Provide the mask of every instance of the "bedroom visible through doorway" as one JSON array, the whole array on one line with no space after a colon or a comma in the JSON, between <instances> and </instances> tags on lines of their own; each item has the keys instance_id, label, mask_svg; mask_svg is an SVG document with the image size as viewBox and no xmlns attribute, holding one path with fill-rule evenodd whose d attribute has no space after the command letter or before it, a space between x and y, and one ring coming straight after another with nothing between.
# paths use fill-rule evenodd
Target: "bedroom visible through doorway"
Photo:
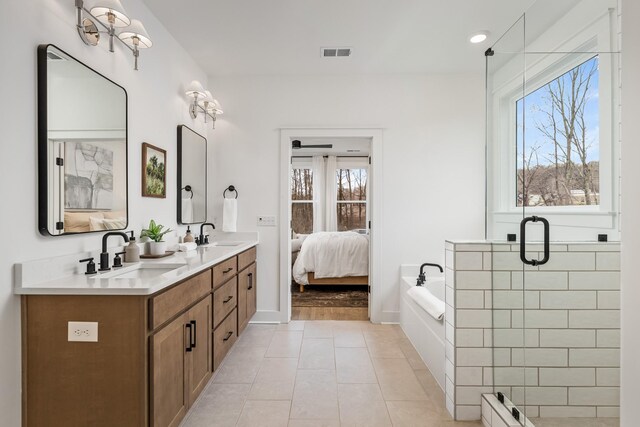
<instances>
[{"instance_id":1,"label":"bedroom visible through doorway","mask_svg":"<svg viewBox=\"0 0 640 427\"><path fill-rule=\"evenodd\" d=\"M290 184L289 200L291 224L290 246L291 250L291 318L298 320L365 320L369 319L370 197L370 169L371 137L293 137L291 141Z\"/></svg>"}]
</instances>

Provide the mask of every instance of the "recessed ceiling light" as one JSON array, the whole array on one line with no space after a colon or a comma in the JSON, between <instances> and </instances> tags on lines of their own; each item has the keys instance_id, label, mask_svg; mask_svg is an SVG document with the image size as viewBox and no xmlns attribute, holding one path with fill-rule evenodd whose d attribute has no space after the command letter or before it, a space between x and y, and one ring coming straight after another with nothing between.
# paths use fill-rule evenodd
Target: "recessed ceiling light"
<instances>
[{"instance_id":1,"label":"recessed ceiling light","mask_svg":"<svg viewBox=\"0 0 640 427\"><path fill-rule=\"evenodd\" d=\"M486 31L480 31L475 33L470 36L469 41L474 44L476 44L484 42L487 38L490 32Z\"/></svg>"}]
</instances>

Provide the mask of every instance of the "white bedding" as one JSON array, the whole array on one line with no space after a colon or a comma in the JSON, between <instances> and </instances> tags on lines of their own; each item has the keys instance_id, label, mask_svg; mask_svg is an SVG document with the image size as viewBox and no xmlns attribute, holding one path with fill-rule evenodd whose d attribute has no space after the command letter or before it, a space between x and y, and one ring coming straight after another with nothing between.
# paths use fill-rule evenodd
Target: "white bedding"
<instances>
[{"instance_id":1,"label":"white bedding","mask_svg":"<svg viewBox=\"0 0 640 427\"><path fill-rule=\"evenodd\" d=\"M307 272L314 272L315 278L325 278L359 276L367 276L369 268L369 236L351 232L320 232L309 235L304 241L292 270L293 277L296 282L303 285L308 285Z\"/></svg>"}]
</instances>

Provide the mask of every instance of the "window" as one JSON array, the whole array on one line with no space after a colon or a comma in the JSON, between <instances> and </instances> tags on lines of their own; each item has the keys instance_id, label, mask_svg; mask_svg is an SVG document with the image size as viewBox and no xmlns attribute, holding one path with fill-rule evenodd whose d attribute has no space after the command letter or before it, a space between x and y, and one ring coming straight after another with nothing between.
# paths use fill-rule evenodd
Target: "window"
<instances>
[{"instance_id":1,"label":"window","mask_svg":"<svg viewBox=\"0 0 640 427\"><path fill-rule=\"evenodd\" d=\"M520 207L600 205L600 151L599 82L599 57L595 56L516 101L517 156L516 167L516 205Z\"/></svg>"},{"instance_id":2,"label":"window","mask_svg":"<svg viewBox=\"0 0 640 427\"><path fill-rule=\"evenodd\" d=\"M344 231L360 229L366 229L367 213L367 169L363 168L357 168L353 169L337 169L336 173L337 185L337 227L338 231Z\"/></svg>"},{"instance_id":3,"label":"window","mask_svg":"<svg viewBox=\"0 0 640 427\"><path fill-rule=\"evenodd\" d=\"M312 192L313 186L313 178L312 169L308 168L294 168L292 170L291 190L292 210L292 228L296 233L309 234L313 232L313 196Z\"/></svg>"}]
</instances>

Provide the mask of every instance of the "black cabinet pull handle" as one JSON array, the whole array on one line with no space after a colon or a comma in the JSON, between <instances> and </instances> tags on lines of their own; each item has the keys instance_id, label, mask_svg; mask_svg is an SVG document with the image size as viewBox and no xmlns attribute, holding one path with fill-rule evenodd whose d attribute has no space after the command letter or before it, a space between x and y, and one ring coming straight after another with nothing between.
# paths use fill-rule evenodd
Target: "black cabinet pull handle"
<instances>
[{"instance_id":1,"label":"black cabinet pull handle","mask_svg":"<svg viewBox=\"0 0 640 427\"><path fill-rule=\"evenodd\" d=\"M223 271L223 275L224 274L231 272L233 269L233 267L230 267L226 269Z\"/></svg>"},{"instance_id":2,"label":"black cabinet pull handle","mask_svg":"<svg viewBox=\"0 0 640 427\"><path fill-rule=\"evenodd\" d=\"M537 266L545 264L549 261L550 255L549 232L549 224L548 220L542 217L534 216L523 218L520 227L520 258L523 263L528 265ZM544 252L543 260L528 260L526 257L526 226L528 222L542 222L544 229L544 240L543 244Z\"/></svg>"},{"instance_id":3,"label":"black cabinet pull handle","mask_svg":"<svg viewBox=\"0 0 640 427\"><path fill-rule=\"evenodd\" d=\"M253 273L248 273L248 280L249 284L247 289L250 290L253 288Z\"/></svg>"},{"instance_id":4,"label":"black cabinet pull handle","mask_svg":"<svg viewBox=\"0 0 640 427\"><path fill-rule=\"evenodd\" d=\"M233 331L228 331L226 337L222 340L224 341L228 341L233 334Z\"/></svg>"},{"instance_id":5,"label":"black cabinet pull handle","mask_svg":"<svg viewBox=\"0 0 640 427\"><path fill-rule=\"evenodd\" d=\"M192 348L196 348L196 344L197 328L197 324L195 320L191 320L189 324L193 325L192 331L193 333L192 344Z\"/></svg>"},{"instance_id":6,"label":"black cabinet pull handle","mask_svg":"<svg viewBox=\"0 0 640 427\"><path fill-rule=\"evenodd\" d=\"M187 323L185 327L189 329L189 338L188 347L186 348L186 352L191 352L192 350L192 325L191 323Z\"/></svg>"},{"instance_id":7,"label":"black cabinet pull handle","mask_svg":"<svg viewBox=\"0 0 640 427\"><path fill-rule=\"evenodd\" d=\"M225 304L232 300L233 298L233 296L228 296L224 301L223 299L223 303L225 303Z\"/></svg>"}]
</instances>

